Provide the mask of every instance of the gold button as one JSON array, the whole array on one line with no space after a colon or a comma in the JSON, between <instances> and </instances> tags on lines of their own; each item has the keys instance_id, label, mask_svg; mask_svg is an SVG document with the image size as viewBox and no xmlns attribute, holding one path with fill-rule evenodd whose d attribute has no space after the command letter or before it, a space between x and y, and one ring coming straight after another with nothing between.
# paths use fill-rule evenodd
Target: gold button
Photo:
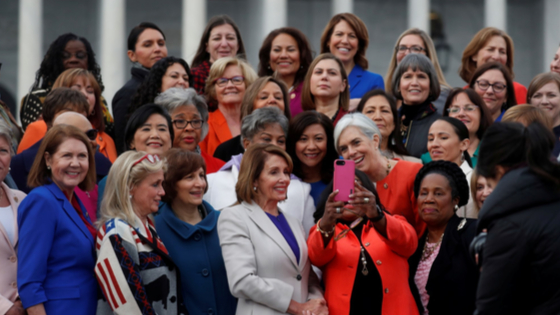
<instances>
[{"instance_id":1,"label":"gold button","mask_svg":"<svg viewBox=\"0 0 560 315\"><path fill-rule=\"evenodd\" d=\"M295 93L293 93L290 95L291 99L294 99L296 97Z\"/></svg>"},{"instance_id":2,"label":"gold button","mask_svg":"<svg viewBox=\"0 0 560 315\"><path fill-rule=\"evenodd\" d=\"M385 293L388 294L389 293L389 289L387 288L385 288Z\"/></svg>"},{"instance_id":3,"label":"gold button","mask_svg":"<svg viewBox=\"0 0 560 315\"><path fill-rule=\"evenodd\" d=\"M386 189L388 189L388 184L386 183L382 186Z\"/></svg>"},{"instance_id":4,"label":"gold button","mask_svg":"<svg viewBox=\"0 0 560 315\"><path fill-rule=\"evenodd\" d=\"M377 265L381 265L383 263L379 260L376 261Z\"/></svg>"},{"instance_id":5,"label":"gold button","mask_svg":"<svg viewBox=\"0 0 560 315\"><path fill-rule=\"evenodd\" d=\"M14 263L18 260L17 259L15 256L11 256L10 259L11 262Z\"/></svg>"}]
</instances>

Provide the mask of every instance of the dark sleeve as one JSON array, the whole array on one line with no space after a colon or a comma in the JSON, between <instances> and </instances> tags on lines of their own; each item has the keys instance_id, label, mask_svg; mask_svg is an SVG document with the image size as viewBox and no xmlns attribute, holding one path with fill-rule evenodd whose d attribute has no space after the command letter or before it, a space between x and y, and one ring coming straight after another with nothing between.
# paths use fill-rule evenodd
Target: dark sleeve
<instances>
[{"instance_id":1,"label":"dark sleeve","mask_svg":"<svg viewBox=\"0 0 560 315\"><path fill-rule=\"evenodd\" d=\"M527 282L524 279L528 273L525 269L527 257L530 247L521 227L513 223L506 219L502 219L489 230L483 253L483 263L478 286L476 304L479 315L488 314L496 315L503 314L519 314L518 310L514 309L515 306L519 306L521 302L515 303L512 301L522 301L526 299L523 295L524 291L529 289L522 284Z\"/></svg>"},{"instance_id":2,"label":"dark sleeve","mask_svg":"<svg viewBox=\"0 0 560 315\"><path fill-rule=\"evenodd\" d=\"M124 134L127 121L126 116L127 118L128 108L130 106L132 94L127 92L124 88L119 90L113 99L112 106L113 110L114 122L115 145L117 150L117 154L119 155L124 152Z\"/></svg>"},{"instance_id":3,"label":"dark sleeve","mask_svg":"<svg viewBox=\"0 0 560 315\"><path fill-rule=\"evenodd\" d=\"M27 194L31 191L27 185L27 175L25 168L24 158L20 153L12 158L10 165L11 170L10 173L17 187L17 189L22 191Z\"/></svg>"},{"instance_id":4,"label":"dark sleeve","mask_svg":"<svg viewBox=\"0 0 560 315\"><path fill-rule=\"evenodd\" d=\"M216 149L213 155L213 157L217 158L225 162L229 161L231 158L231 152L228 152L228 142L231 140L229 140L225 142L220 144Z\"/></svg>"}]
</instances>

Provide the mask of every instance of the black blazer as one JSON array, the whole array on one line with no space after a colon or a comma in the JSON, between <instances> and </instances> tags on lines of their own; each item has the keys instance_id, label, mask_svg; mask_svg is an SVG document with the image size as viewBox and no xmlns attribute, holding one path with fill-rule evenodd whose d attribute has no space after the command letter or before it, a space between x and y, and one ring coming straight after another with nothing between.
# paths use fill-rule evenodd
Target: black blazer
<instances>
[{"instance_id":1,"label":"black blazer","mask_svg":"<svg viewBox=\"0 0 560 315\"><path fill-rule=\"evenodd\" d=\"M435 259L431 269L426 287L427 292L430 297L427 307L430 315L446 315L450 314L459 315L472 315L475 310L476 293L479 275L479 270L469 252L469 246L475 235L476 227L476 220L468 218L465 225L458 231L457 229L462 219L455 215L448 222L437 258ZM421 315L424 311L414 279L426 240L428 231L419 239L417 251L409 259L409 281L411 289Z\"/></svg>"},{"instance_id":2,"label":"black blazer","mask_svg":"<svg viewBox=\"0 0 560 315\"><path fill-rule=\"evenodd\" d=\"M216 149L213 155L213 157L217 158L227 163L231 158L233 156L246 152L241 143L241 134L220 144Z\"/></svg>"},{"instance_id":3,"label":"black blazer","mask_svg":"<svg viewBox=\"0 0 560 315\"><path fill-rule=\"evenodd\" d=\"M132 77L121 89L117 91L112 101L112 105L114 121L115 144L117 152L119 155L125 151L124 136L125 130L128 120L128 112L132 99L140 85L149 74L149 70L142 68L132 68L131 73Z\"/></svg>"},{"instance_id":4,"label":"black blazer","mask_svg":"<svg viewBox=\"0 0 560 315\"><path fill-rule=\"evenodd\" d=\"M32 146L13 157L10 166L11 170L10 172L16 184L18 189L28 194L31 190L31 188L27 186L27 179L42 141L42 138ZM95 163L97 178L97 183L107 175L112 164L104 155L98 152L95 152Z\"/></svg>"}]
</instances>

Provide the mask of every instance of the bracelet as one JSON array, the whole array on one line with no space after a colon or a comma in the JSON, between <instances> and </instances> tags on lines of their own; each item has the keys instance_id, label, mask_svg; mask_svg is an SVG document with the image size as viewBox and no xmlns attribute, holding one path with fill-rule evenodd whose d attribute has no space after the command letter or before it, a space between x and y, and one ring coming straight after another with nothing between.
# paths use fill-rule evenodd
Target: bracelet
<instances>
[{"instance_id":1,"label":"bracelet","mask_svg":"<svg viewBox=\"0 0 560 315\"><path fill-rule=\"evenodd\" d=\"M335 230L335 226L334 225L331 231L324 231L320 229L320 225L321 219L319 219L318 223L317 221L317 226L316 230L320 233L326 238L327 238L331 235L334 234Z\"/></svg>"},{"instance_id":2,"label":"bracelet","mask_svg":"<svg viewBox=\"0 0 560 315\"><path fill-rule=\"evenodd\" d=\"M369 220L373 222L377 222L381 220L385 215L384 213L379 206L380 205L376 205L377 209L378 215L377 217L372 219L370 218Z\"/></svg>"}]
</instances>

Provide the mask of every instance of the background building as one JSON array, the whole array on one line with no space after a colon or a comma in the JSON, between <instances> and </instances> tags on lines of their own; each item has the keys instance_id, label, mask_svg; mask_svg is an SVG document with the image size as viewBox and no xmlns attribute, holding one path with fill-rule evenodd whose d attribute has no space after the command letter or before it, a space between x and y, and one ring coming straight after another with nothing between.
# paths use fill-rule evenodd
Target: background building
<instances>
[{"instance_id":1,"label":"background building","mask_svg":"<svg viewBox=\"0 0 560 315\"><path fill-rule=\"evenodd\" d=\"M129 79L130 62L126 56L126 39L131 28L143 21L155 22L166 33L169 55L184 57L190 64L208 18L214 15L227 14L238 24L246 47L248 60L256 69L258 50L264 37L273 29L284 26L296 27L305 33L317 55L321 32L332 15L341 12L353 12L366 22L370 35L370 45L367 53L370 71L385 75L396 39L407 28L414 26L430 31L438 46L438 56L448 83L454 86L465 86L457 74L463 49L477 31L486 26L493 26L506 30L513 39L515 46L514 79L527 86L536 74L546 71L560 42L560 0L187 0L0 0L0 60L3 64L0 75L0 87L4 88L2 99L9 99L10 94L18 102L28 92L44 54L53 40L62 33L71 32L87 38L92 44L101 67L105 88L104 97L111 101L114 93Z\"/></svg>"}]
</instances>

